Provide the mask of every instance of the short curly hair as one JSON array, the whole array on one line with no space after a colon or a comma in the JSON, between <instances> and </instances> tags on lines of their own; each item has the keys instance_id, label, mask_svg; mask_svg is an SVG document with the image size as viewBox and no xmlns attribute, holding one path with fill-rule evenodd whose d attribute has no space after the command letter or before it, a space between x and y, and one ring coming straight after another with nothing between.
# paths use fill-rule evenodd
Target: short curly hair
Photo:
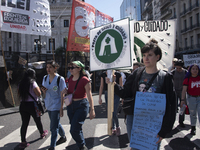
<instances>
[{"instance_id":1,"label":"short curly hair","mask_svg":"<svg viewBox=\"0 0 200 150\"><path fill-rule=\"evenodd\" d=\"M158 61L160 61L160 60L162 57L162 51L160 47L159 48L158 43L155 39L151 39L149 42L144 45L144 47L142 47L141 52L143 54L150 51L150 49L151 51L152 49L155 54L156 55L160 55L160 57Z\"/></svg>"}]
</instances>

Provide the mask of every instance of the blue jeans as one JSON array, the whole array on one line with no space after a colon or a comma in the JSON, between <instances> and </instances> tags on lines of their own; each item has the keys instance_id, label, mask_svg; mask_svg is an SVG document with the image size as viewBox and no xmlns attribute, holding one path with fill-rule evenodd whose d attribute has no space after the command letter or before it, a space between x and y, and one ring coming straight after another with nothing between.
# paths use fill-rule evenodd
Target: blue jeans
<instances>
[{"instance_id":1,"label":"blue jeans","mask_svg":"<svg viewBox=\"0 0 200 150\"><path fill-rule=\"evenodd\" d=\"M181 97L182 91L176 91L177 99L177 110L178 108L178 99L180 104L181 102ZM179 115L179 123L183 123L185 119L185 113L184 111L183 115Z\"/></svg>"},{"instance_id":2,"label":"blue jeans","mask_svg":"<svg viewBox=\"0 0 200 150\"><path fill-rule=\"evenodd\" d=\"M67 112L71 126L70 128L70 132L74 140L75 140L78 147L81 148L85 145L85 141L82 130L82 125L83 125L89 111L89 103L86 98L78 101L73 101L71 105L67 106Z\"/></svg>"},{"instance_id":3,"label":"blue jeans","mask_svg":"<svg viewBox=\"0 0 200 150\"><path fill-rule=\"evenodd\" d=\"M131 133L133 121L133 115L127 115L126 118L126 122L127 132L129 140L130 142L131 137ZM157 150L161 149L160 148L160 143L158 143ZM139 149L132 148L132 150L137 150Z\"/></svg>"},{"instance_id":4,"label":"blue jeans","mask_svg":"<svg viewBox=\"0 0 200 150\"><path fill-rule=\"evenodd\" d=\"M196 126L197 116L198 113L199 124L200 122L200 97L193 97L189 95L188 94L187 102L189 109L190 114L191 126Z\"/></svg>"},{"instance_id":5,"label":"blue jeans","mask_svg":"<svg viewBox=\"0 0 200 150\"><path fill-rule=\"evenodd\" d=\"M60 122L60 111L48 111L49 116L50 120L50 124L51 138L51 142L50 147L55 147L56 145L56 143L58 132L60 136L63 137L65 136L65 134L64 130L61 125Z\"/></svg>"},{"instance_id":6,"label":"blue jeans","mask_svg":"<svg viewBox=\"0 0 200 150\"><path fill-rule=\"evenodd\" d=\"M120 97L115 94L114 95L114 110L113 114L112 127L114 129L117 127L119 127L119 125L118 114L117 116L118 112L117 112L119 105L120 101ZM108 95L107 97L107 91L105 91L105 101L107 106L107 99Z\"/></svg>"}]
</instances>

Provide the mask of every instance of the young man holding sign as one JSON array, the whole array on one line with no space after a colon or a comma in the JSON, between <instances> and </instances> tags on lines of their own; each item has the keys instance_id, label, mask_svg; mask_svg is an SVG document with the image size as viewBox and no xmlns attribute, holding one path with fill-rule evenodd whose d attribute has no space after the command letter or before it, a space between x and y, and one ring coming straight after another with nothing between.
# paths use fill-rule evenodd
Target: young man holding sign
<instances>
[{"instance_id":1,"label":"young man holding sign","mask_svg":"<svg viewBox=\"0 0 200 150\"><path fill-rule=\"evenodd\" d=\"M153 39L144 46L141 50L143 56L143 60L145 67L141 67L135 70L129 77L123 87L116 83L114 89L116 94L122 98L135 98L133 109L133 115L127 115L127 130L130 141L130 146L134 149L141 149L145 150L150 149L159 149L161 140L171 131L175 120L176 114L176 97L173 83L171 75L165 71L157 69L157 63L162 57L162 52L160 48L157 44L158 42ZM135 93L139 90L140 92ZM140 116L139 118L136 116Z\"/></svg>"}]
</instances>

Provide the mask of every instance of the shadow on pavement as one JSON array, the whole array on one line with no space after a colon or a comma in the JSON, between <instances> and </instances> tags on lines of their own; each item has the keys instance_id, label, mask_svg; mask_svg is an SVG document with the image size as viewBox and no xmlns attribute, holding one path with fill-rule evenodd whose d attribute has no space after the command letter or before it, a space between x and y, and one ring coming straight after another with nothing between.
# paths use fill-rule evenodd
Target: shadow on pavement
<instances>
[{"instance_id":1,"label":"shadow on pavement","mask_svg":"<svg viewBox=\"0 0 200 150\"><path fill-rule=\"evenodd\" d=\"M107 111L106 104L104 103L101 104L103 105L94 106L95 110L96 117L94 118L107 118ZM118 118L125 118L125 116L123 110L122 111L121 106L119 106L118 110L119 114L118 112Z\"/></svg>"}]
</instances>

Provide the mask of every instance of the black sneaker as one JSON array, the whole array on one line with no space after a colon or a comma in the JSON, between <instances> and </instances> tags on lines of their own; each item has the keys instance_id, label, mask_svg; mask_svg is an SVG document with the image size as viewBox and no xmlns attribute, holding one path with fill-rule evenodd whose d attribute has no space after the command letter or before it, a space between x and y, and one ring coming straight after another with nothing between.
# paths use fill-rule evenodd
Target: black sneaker
<instances>
[{"instance_id":1,"label":"black sneaker","mask_svg":"<svg viewBox=\"0 0 200 150\"><path fill-rule=\"evenodd\" d=\"M191 133L189 134L193 135L196 135L196 128L197 127L193 126L191 128Z\"/></svg>"},{"instance_id":2,"label":"black sneaker","mask_svg":"<svg viewBox=\"0 0 200 150\"><path fill-rule=\"evenodd\" d=\"M179 123L179 126L183 128L185 128L185 124L183 123Z\"/></svg>"},{"instance_id":3,"label":"black sneaker","mask_svg":"<svg viewBox=\"0 0 200 150\"><path fill-rule=\"evenodd\" d=\"M79 149L82 150L88 150L88 149L84 144L82 148Z\"/></svg>"},{"instance_id":4,"label":"black sneaker","mask_svg":"<svg viewBox=\"0 0 200 150\"><path fill-rule=\"evenodd\" d=\"M60 139L56 142L56 146L57 145L61 144L67 141L66 136L62 137L60 137Z\"/></svg>"}]
</instances>

